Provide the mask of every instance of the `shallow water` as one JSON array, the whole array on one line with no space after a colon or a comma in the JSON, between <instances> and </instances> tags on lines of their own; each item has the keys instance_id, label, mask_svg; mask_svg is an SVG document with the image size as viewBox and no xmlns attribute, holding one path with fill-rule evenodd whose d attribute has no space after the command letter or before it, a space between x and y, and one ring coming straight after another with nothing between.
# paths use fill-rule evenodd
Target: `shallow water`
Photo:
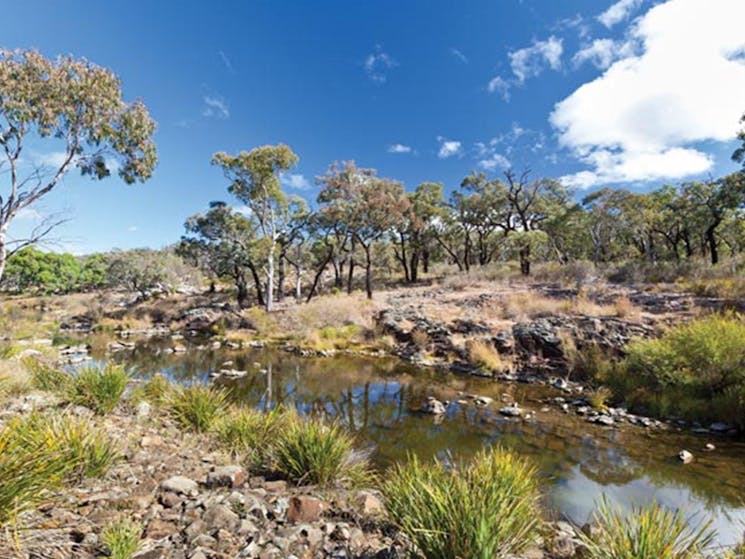
<instances>
[{"instance_id":1,"label":"shallow water","mask_svg":"<svg viewBox=\"0 0 745 559\"><path fill-rule=\"evenodd\" d=\"M556 409L541 412L543 398L560 395L552 389L537 385L512 384L418 368L397 360L345 356L312 360L273 350L193 351L178 355L154 354L157 342L139 345L135 351L115 354L114 358L135 368L145 378L158 371L181 383L205 379L225 361L232 361L230 368L249 371L246 377L228 383L236 399L261 408L287 403L306 413L319 412L338 418L357 433L362 443L371 446L374 463L381 469L413 452L422 457L470 456L485 445L501 444L531 458L538 467L547 489L547 507L557 516L581 523L587 520L602 494L625 507L655 500L694 519L711 518L722 545L732 545L741 539L745 525L745 444L724 438L699 436L684 432L648 432L641 428L610 429L588 423L580 417L564 414ZM504 419L497 412L502 395L537 413L532 421ZM445 417L438 419L415 412L429 395L452 402ZM455 403L465 393L492 397L496 401L486 409ZM684 466L676 457L684 447L696 456L695 462ZM701 451L707 442L713 442L718 449L709 453Z\"/></svg>"}]
</instances>

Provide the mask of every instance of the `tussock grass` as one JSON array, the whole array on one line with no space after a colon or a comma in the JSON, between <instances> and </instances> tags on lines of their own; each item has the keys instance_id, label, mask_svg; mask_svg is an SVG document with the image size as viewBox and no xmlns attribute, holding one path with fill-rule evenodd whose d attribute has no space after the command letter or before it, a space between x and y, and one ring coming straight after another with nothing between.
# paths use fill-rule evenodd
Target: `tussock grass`
<instances>
[{"instance_id":1,"label":"tussock grass","mask_svg":"<svg viewBox=\"0 0 745 559\"><path fill-rule=\"evenodd\" d=\"M439 461L424 463L413 456L407 463L395 465L389 473L383 487L387 508L392 520L416 545L421 556L427 559L489 559L519 553L537 538L540 525L538 485L534 468L511 452L498 448L482 451L470 462L449 468Z\"/></svg>"},{"instance_id":2,"label":"tussock grass","mask_svg":"<svg viewBox=\"0 0 745 559\"><path fill-rule=\"evenodd\" d=\"M466 343L466 349L468 353L470 362L474 365L480 368L491 371L500 371L511 370L513 366L511 360L502 356L490 342L479 340L468 340Z\"/></svg>"},{"instance_id":3,"label":"tussock grass","mask_svg":"<svg viewBox=\"0 0 745 559\"><path fill-rule=\"evenodd\" d=\"M705 522L691 528L681 513L665 509L655 503L645 508L634 508L629 514L611 505L604 498L595 515L596 526L591 537L581 532L577 533L586 546L588 559L692 559L704 557L704 551L712 542L716 533L710 529L710 522Z\"/></svg>"},{"instance_id":4,"label":"tussock grass","mask_svg":"<svg viewBox=\"0 0 745 559\"><path fill-rule=\"evenodd\" d=\"M234 408L227 414L219 418L214 425L213 432L219 444L234 455L244 458L252 468L261 470L270 466L271 446L292 419L290 413L278 408L265 412L248 408Z\"/></svg>"},{"instance_id":5,"label":"tussock grass","mask_svg":"<svg viewBox=\"0 0 745 559\"><path fill-rule=\"evenodd\" d=\"M66 391L70 384L72 378L68 374L33 357L30 357L23 360L23 364L30 375L30 383L33 388L39 390L53 392L62 392Z\"/></svg>"},{"instance_id":6,"label":"tussock grass","mask_svg":"<svg viewBox=\"0 0 745 559\"><path fill-rule=\"evenodd\" d=\"M202 384L195 384L185 387L175 387L165 398L164 405L173 418L183 426L200 433L209 431L218 419L228 412L227 391L213 388Z\"/></svg>"},{"instance_id":7,"label":"tussock grass","mask_svg":"<svg viewBox=\"0 0 745 559\"><path fill-rule=\"evenodd\" d=\"M607 406L612 396L612 392L608 387L601 386L588 392L587 397L587 401L592 408L597 411L603 411L607 409Z\"/></svg>"},{"instance_id":8,"label":"tussock grass","mask_svg":"<svg viewBox=\"0 0 745 559\"><path fill-rule=\"evenodd\" d=\"M103 475L118 457L118 452L109 435L97 426L87 420L60 413L34 413L28 416L11 419L0 431L0 525L10 522L21 512L47 501L55 491L67 484L85 477L97 477Z\"/></svg>"},{"instance_id":9,"label":"tussock grass","mask_svg":"<svg viewBox=\"0 0 745 559\"><path fill-rule=\"evenodd\" d=\"M337 423L327 423L319 419L297 418L291 421L280 434L274 450L274 466L281 475L298 484L314 484L324 486L337 485L358 486L370 481L372 477L367 455L354 450L354 438Z\"/></svg>"},{"instance_id":10,"label":"tussock grass","mask_svg":"<svg viewBox=\"0 0 745 559\"><path fill-rule=\"evenodd\" d=\"M66 398L71 403L88 407L101 416L112 411L118 405L130 379L129 375L121 365L106 364L103 368L93 367L83 367L73 376L66 391Z\"/></svg>"},{"instance_id":11,"label":"tussock grass","mask_svg":"<svg viewBox=\"0 0 745 559\"><path fill-rule=\"evenodd\" d=\"M125 518L106 525L101 534L101 541L107 550L111 559L131 559L134 555L141 547L142 524L129 518Z\"/></svg>"}]
</instances>

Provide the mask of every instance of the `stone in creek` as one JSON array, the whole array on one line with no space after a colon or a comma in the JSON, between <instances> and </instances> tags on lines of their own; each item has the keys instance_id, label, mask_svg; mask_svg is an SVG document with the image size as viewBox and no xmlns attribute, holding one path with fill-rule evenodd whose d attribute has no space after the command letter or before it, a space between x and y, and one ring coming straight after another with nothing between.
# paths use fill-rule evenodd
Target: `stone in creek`
<instances>
[{"instance_id":1,"label":"stone in creek","mask_svg":"<svg viewBox=\"0 0 745 559\"><path fill-rule=\"evenodd\" d=\"M711 443L707 443L704 448L705 451L712 451L716 449L716 447L715 445Z\"/></svg>"},{"instance_id":2,"label":"stone in creek","mask_svg":"<svg viewBox=\"0 0 745 559\"><path fill-rule=\"evenodd\" d=\"M716 433L726 433L732 429L731 425L721 422L715 422L708 426L709 431Z\"/></svg>"},{"instance_id":3,"label":"stone in creek","mask_svg":"<svg viewBox=\"0 0 745 559\"><path fill-rule=\"evenodd\" d=\"M518 417L522 415L522 410L517 403L513 403L500 409L499 413L505 416L512 417Z\"/></svg>"},{"instance_id":4,"label":"stone in creek","mask_svg":"<svg viewBox=\"0 0 745 559\"><path fill-rule=\"evenodd\" d=\"M681 450L678 455L678 457L684 464L688 464L692 462L694 458L693 454L686 450Z\"/></svg>"},{"instance_id":5,"label":"stone in creek","mask_svg":"<svg viewBox=\"0 0 745 559\"><path fill-rule=\"evenodd\" d=\"M611 426L615 424L615 422L613 418L607 415L599 415L590 419L591 422L602 425L607 426Z\"/></svg>"},{"instance_id":6,"label":"stone in creek","mask_svg":"<svg viewBox=\"0 0 745 559\"><path fill-rule=\"evenodd\" d=\"M493 400L492 398L485 396L478 396L474 397L474 403L478 406L488 406Z\"/></svg>"},{"instance_id":7,"label":"stone in creek","mask_svg":"<svg viewBox=\"0 0 745 559\"><path fill-rule=\"evenodd\" d=\"M429 414L436 415L442 415L446 413L446 407L444 403L440 401L435 398L430 396L427 400L427 403L423 406L422 411Z\"/></svg>"}]
</instances>

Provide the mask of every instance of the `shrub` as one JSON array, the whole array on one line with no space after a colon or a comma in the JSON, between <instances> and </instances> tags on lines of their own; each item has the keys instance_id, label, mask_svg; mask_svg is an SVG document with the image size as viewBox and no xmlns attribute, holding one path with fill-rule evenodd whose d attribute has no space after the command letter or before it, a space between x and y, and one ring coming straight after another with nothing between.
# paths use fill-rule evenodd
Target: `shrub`
<instances>
[{"instance_id":1,"label":"shrub","mask_svg":"<svg viewBox=\"0 0 745 559\"><path fill-rule=\"evenodd\" d=\"M176 388L166 396L165 405L172 416L183 426L199 432L206 432L213 426L216 420L227 412L227 392L209 387L201 384L196 384L189 386Z\"/></svg>"},{"instance_id":2,"label":"shrub","mask_svg":"<svg viewBox=\"0 0 745 559\"><path fill-rule=\"evenodd\" d=\"M611 389L601 386L589 392L587 396L587 400L589 404L594 410L601 411L605 410L612 395Z\"/></svg>"},{"instance_id":3,"label":"shrub","mask_svg":"<svg viewBox=\"0 0 745 559\"><path fill-rule=\"evenodd\" d=\"M104 368L92 367L83 367L74 375L67 389L67 400L71 403L88 407L101 416L112 411L119 402L129 381L129 376L122 366L107 364Z\"/></svg>"},{"instance_id":4,"label":"shrub","mask_svg":"<svg viewBox=\"0 0 745 559\"><path fill-rule=\"evenodd\" d=\"M141 548L142 523L126 518L118 521L107 524L101 535L101 541L108 551L109 555L112 559L129 559Z\"/></svg>"},{"instance_id":5,"label":"shrub","mask_svg":"<svg viewBox=\"0 0 745 559\"><path fill-rule=\"evenodd\" d=\"M274 452L275 467L279 473L288 479L299 484L314 484L326 486L334 484L354 486L360 485L372 479L366 454L355 451L353 438L337 423L326 423L319 419L311 419L295 417L281 433Z\"/></svg>"},{"instance_id":6,"label":"shrub","mask_svg":"<svg viewBox=\"0 0 745 559\"><path fill-rule=\"evenodd\" d=\"M632 404L643 406L659 411L664 407L669 407L668 413L682 413L705 414L700 419L739 421L741 426L745 426L745 406L738 405L745 383L745 325L738 316L731 314L711 316L671 328L658 339L645 339L632 341L626 348L627 354L614 378L615 388L620 389ZM730 408L724 416L723 410L710 406L711 400L727 400Z\"/></svg>"},{"instance_id":7,"label":"shrub","mask_svg":"<svg viewBox=\"0 0 745 559\"><path fill-rule=\"evenodd\" d=\"M275 408L267 413L248 408L230 410L231 412L217 420L214 427L215 436L220 444L234 455L246 458L252 468L264 468L268 466L271 445L283 427L287 425L290 420L289 414L279 408Z\"/></svg>"},{"instance_id":8,"label":"shrub","mask_svg":"<svg viewBox=\"0 0 745 559\"><path fill-rule=\"evenodd\" d=\"M619 508L613 507L604 498L595 516L596 527L590 536L579 531L578 535L586 546L589 559L690 559L702 557L702 551L712 543L715 533L710 528L710 522L705 522L696 527L690 527L680 512L673 512L663 508L656 503L644 508L635 507L630 513L626 513Z\"/></svg>"},{"instance_id":9,"label":"shrub","mask_svg":"<svg viewBox=\"0 0 745 559\"><path fill-rule=\"evenodd\" d=\"M457 558L490 559L520 552L537 538L539 526L539 492L534 468L511 452L498 448L480 451L470 463L456 464L450 469L440 462L423 463L413 456L407 463L394 466L383 486L387 509L393 521L416 545L421 555L427 559L453 559Z\"/></svg>"}]
</instances>

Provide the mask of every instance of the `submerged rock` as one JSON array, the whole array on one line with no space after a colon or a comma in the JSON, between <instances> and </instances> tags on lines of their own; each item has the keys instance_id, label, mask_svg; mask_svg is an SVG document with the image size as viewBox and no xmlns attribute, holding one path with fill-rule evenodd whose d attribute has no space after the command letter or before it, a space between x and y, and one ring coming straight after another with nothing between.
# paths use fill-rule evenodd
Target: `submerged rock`
<instances>
[{"instance_id":1,"label":"submerged rock","mask_svg":"<svg viewBox=\"0 0 745 559\"><path fill-rule=\"evenodd\" d=\"M693 454L686 450L681 450L678 455L679 460L683 462L684 464L688 464L692 462L694 458Z\"/></svg>"},{"instance_id":2,"label":"submerged rock","mask_svg":"<svg viewBox=\"0 0 745 559\"><path fill-rule=\"evenodd\" d=\"M510 417L518 417L522 415L523 411L516 402L507 406L500 408L499 413L502 415Z\"/></svg>"},{"instance_id":3,"label":"submerged rock","mask_svg":"<svg viewBox=\"0 0 745 559\"><path fill-rule=\"evenodd\" d=\"M435 398L430 396L427 400L426 404L421 409L422 412L434 415L444 415L446 412L446 407L444 403Z\"/></svg>"}]
</instances>

